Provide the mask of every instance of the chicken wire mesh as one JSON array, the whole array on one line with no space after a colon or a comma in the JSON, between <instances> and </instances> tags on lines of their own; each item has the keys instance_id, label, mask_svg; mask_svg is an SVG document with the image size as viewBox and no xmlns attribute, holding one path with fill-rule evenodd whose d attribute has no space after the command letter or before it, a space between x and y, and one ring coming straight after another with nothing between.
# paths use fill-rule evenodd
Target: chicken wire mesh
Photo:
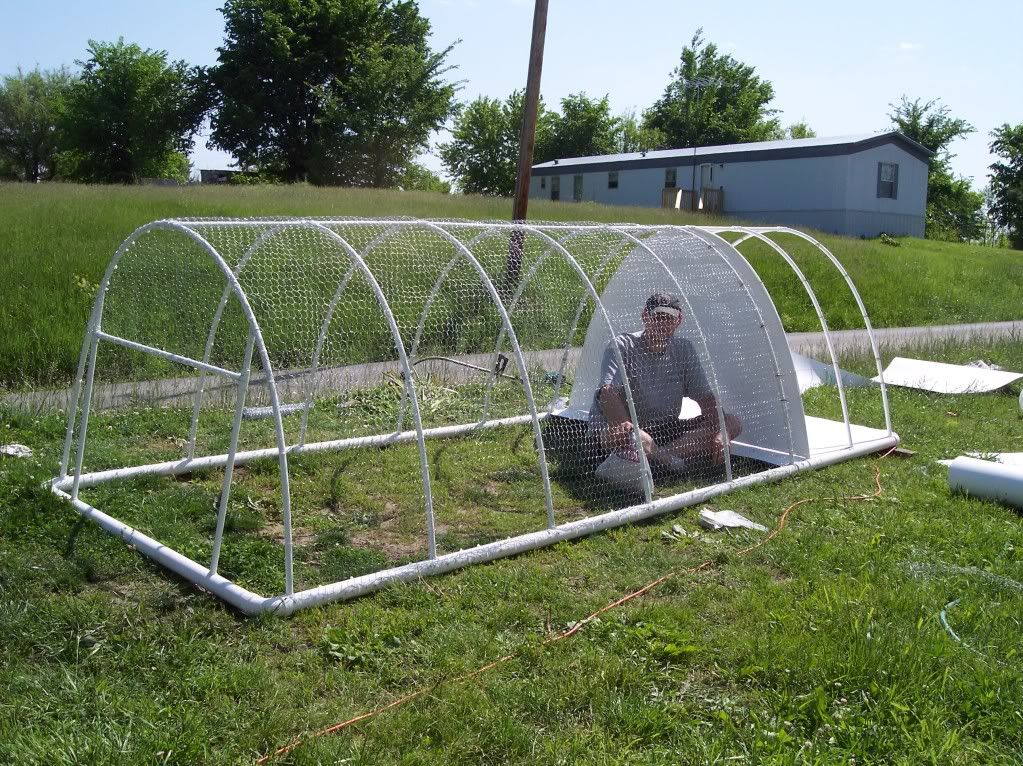
<instances>
[{"instance_id":1,"label":"chicken wire mesh","mask_svg":"<svg viewBox=\"0 0 1023 766\"><path fill-rule=\"evenodd\" d=\"M247 609L256 589L282 591L285 599L258 601L288 612L304 593L321 600L357 594L391 579L405 579L602 528L624 509L648 514L689 502L706 488L725 488L784 466L800 467L812 458L792 362L774 304L747 261L712 229L584 224L512 224L459 221L311 219L185 220L153 223L131 235L111 263L86 333L62 469L53 487L118 534L157 537L186 558L161 562ZM105 481L138 479L156 473L188 477L172 486L180 506L190 509L190 527L127 511L122 521L96 510L116 496ZM89 412L127 403L154 415L154 438L90 453Z\"/></svg>"}]
</instances>

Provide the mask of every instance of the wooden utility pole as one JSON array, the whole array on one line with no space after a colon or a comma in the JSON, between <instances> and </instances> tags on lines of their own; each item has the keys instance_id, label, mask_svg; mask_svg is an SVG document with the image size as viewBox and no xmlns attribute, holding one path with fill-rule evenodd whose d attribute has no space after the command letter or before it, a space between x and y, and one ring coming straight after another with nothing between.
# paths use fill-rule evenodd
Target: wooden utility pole
<instances>
[{"instance_id":1,"label":"wooden utility pole","mask_svg":"<svg viewBox=\"0 0 1023 766\"><path fill-rule=\"evenodd\" d=\"M526 89L523 107L523 119L520 136L518 169L516 181L513 212L513 220L526 220L528 212L528 202L538 114L540 87L548 7L548 0L536 0L535 5ZM523 252L524 232L516 229L512 235L507 266L506 285L514 285L519 277Z\"/></svg>"}]
</instances>

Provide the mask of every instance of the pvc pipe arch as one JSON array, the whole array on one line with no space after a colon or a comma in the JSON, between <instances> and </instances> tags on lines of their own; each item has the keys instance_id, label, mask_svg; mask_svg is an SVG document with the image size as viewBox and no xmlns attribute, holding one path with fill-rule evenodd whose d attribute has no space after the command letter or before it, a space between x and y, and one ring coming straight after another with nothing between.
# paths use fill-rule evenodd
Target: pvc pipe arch
<instances>
[{"instance_id":1,"label":"pvc pipe arch","mask_svg":"<svg viewBox=\"0 0 1023 766\"><path fill-rule=\"evenodd\" d=\"M767 329L767 323L759 304L753 297L746 282L725 255L709 241L705 240L699 231L690 230L691 234L705 243L729 268L743 289L756 314L760 327L763 331L770 352L775 373L779 396L779 400L782 404L789 446L790 462L795 463L796 461L789 400L785 393L782 381L783 376L774 343ZM715 234L708 234L721 242L725 242L722 238ZM759 280L755 270L751 269L752 273Z\"/></svg>"},{"instance_id":2,"label":"pvc pipe arch","mask_svg":"<svg viewBox=\"0 0 1023 766\"><path fill-rule=\"evenodd\" d=\"M291 530L290 496L285 439L278 398L269 357L258 322L250 304L236 277L221 255L206 239L186 225L175 221L161 220L146 225L133 232L118 249L108 265L99 289L86 337L89 346L87 368L76 456L75 477L70 497L73 502L77 500L86 440L96 366L96 357L105 299L113 273L128 248L144 234L160 229L183 233L195 242L211 257L238 298L260 356L264 371L271 383L269 387L276 434L282 501L282 514L285 533L285 578L287 596L293 592L293 572ZM72 427L77 408L77 391L79 384L77 380L73 393L76 403L69 416L69 423L65 453L69 455ZM66 476L66 463L62 468L61 474Z\"/></svg>"},{"instance_id":3,"label":"pvc pipe arch","mask_svg":"<svg viewBox=\"0 0 1023 766\"><path fill-rule=\"evenodd\" d=\"M208 363L223 314L229 300L231 292L231 287L228 283L223 291L221 299L212 318L202 361ZM193 408L186 451L186 458L191 459L194 455L194 446L197 433L199 412L205 385L205 373L201 373L199 379L193 403ZM287 228L288 224L282 224L260 233L259 237L248 247L234 269L236 279L240 277L241 272L262 245L278 233Z\"/></svg>"},{"instance_id":4,"label":"pvc pipe arch","mask_svg":"<svg viewBox=\"0 0 1023 766\"><path fill-rule=\"evenodd\" d=\"M389 326L401 367L405 374L404 384L412 403L413 417L416 432L424 494L427 531L428 555L431 559L436 557L436 536L432 494L429 469L420 410L410 367L397 322L378 282L360 255L340 234L321 224L303 220L299 225L322 231L340 245L358 267L370 286Z\"/></svg>"},{"instance_id":5,"label":"pvc pipe arch","mask_svg":"<svg viewBox=\"0 0 1023 766\"><path fill-rule=\"evenodd\" d=\"M413 366L418 358L418 349L425 329L426 319L433 304L450 272L463 256L456 250L456 254L448 261L437 277L428 295L418 321L416 331L410 351L410 356ZM406 404L404 391L399 407L397 430L400 431L403 427ZM486 229L468 241L466 246L470 247L478 242L488 238L492 235L492 230ZM486 420L486 409L484 413L482 420Z\"/></svg>"},{"instance_id":6,"label":"pvc pipe arch","mask_svg":"<svg viewBox=\"0 0 1023 766\"><path fill-rule=\"evenodd\" d=\"M854 443L844 384L836 353L834 349L828 324L815 292L803 272L788 253L780 245L761 233L744 227L736 227L732 230L745 233L747 236L740 238L733 247L751 238L762 241L781 256L794 272L806 291L821 324L825 342L836 378L836 383L849 445L850 449Z\"/></svg>"},{"instance_id":7,"label":"pvc pipe arch","mask_svg":"<svg viewBox=\"0 0 1023 766\"><path fill-rule=\"evenodd\" d=\"M715 407L717 412L722 443L724 464L727 480L732 481L731 457L729 445L730 440L721 400L719 384L713 359L710 353L705 334L685 290L672 271L663 261L647 244L642 242L633 235L625 233L626 237L649 254L663 269L675 285L686 306L688 312L694 323L698 336L703 347L705 359L708 365L715 396ZM612 231L619 231L612 227L608 227ZM623 368L623 378L625 377Z\"/></svg>"},{"instance_id":8,"label":"pvc pipe arch","mask_svg":"<svg viewBox=\"0 0 1023 766\"><path fill-rule=\"evenodd\" d=\"M523 354L510 319L498 292L489 276L467 245L436 224L424 221L410 221L406 226L422 226L438 234L454 248L455 253L436 280L421 314L410 356L415 357L427 314L441 286L456 263L463 258L467 259L489 294L502 319L502 330L509 333L518 364L523 373L523 384L533 428L538 455L538 463L544 490L548 527L553 528L556 524L546 453L536 405ZM406 397L403 396L399 405L397 431L401 430L403 423ZM470 240L469 245L490 237L494 233L492 229L487 229ZM410 367L406 376L411 377L412 373Z\"/></svg>"},{"instance_id":9,"label":"pvc pipe arch","mask_svg":"<svg viewBox=\"0 0 1023 766\"><path fill-rule=\"evenodd\" d=\"M886 385L883 368L875 334L864 303L859 292L845 268L833 253L822 243L800 231L795 229L791 229L784 232L795 236L808 242L822 252L841 274L854 298L860 311L876 365L880 387L887 433L892 434L892 425Z\"/></svg>"},{"instance_id":10,"label":"pvc pipe arch","mask_svg":"<svg viewBox=\"0 0 1023 766\"><path fill-rule=\"evenodd\" d=\"M549 242L559 253L575 272L600 311L609 330L609 343L622 374L623 387L626 395L626 402L633 428L632 436L643 474L643 487L645 499L648 504L653 502L653 479L652 472L640 439L640 425L622 353L614 340L617 336L614 326L593 284L576 260L561 244L542 231L535 227L523 224L521 228L526 231L531 231Z\"/></svg>"},{"instance_id":11,"label":"pvc pipe arch","mask_svg":"<svg viewBox=\"0 0 1023 766\"><path fill-rule=\"evenodd\" d=\"M515 331L499 293L486 271L468 248L448 231L431 222L421 222L424 226L438 233L455 247L456 251L460 251L476 271L492 299L501 316L502 321L507 330L519 366L522 371L522 380L531 417L538 454L538 461L544 488L549 528L553 528L556 524L553 507L553 499L543 438L539 422L539 416L528 374L528 369Z\"/></svg>"},{"instance_id":12,"label":"pvc pipe arch","mask_svg":"<svg viewBox=\"0 0 1023 766\"><path fill-rule=\"evenodd\" d=\"M526 274L521 280L511 300L511 304L508 310L509 316L513 315L523 294L534 276L538 272L540 267L552 253L553 249L548 246L544 253L532 263ZM483 406L483 416L486 420L489 409L493 388L497 380L496 367L498 355L505 338L505 331L503 326L496 339L494 349L494 372L488 377ZM565 245L572 240L588 232L580 231L578 232L570 232L557 240L561 245ZM527 370L522 370L523 375L527 374Z\"/></svg>"}]
</instances>

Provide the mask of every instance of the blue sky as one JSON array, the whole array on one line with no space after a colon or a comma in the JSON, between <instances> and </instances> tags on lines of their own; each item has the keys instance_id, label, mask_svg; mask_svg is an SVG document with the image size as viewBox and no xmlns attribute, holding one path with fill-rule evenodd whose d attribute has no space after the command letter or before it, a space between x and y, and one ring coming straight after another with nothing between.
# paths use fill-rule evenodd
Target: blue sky
<instances>
[{"instance_id":1,"label":"blue sky","mask_svg":"<svg viewBox=\"0 0 1023 766\"><path fill-rule=\"evenodd\" d=\"M707 38L772 82L784 125L804 118L823 137L878 131L888 126L888 105L903 96L939 99L978 128L975 134L953 144L955 172L972 177L977 188L986 184L989 132L1002 123L1023 123L1023 49L1017 37L1023 25L1023 3L1013 0L879 2L863 0L855 4L733 0L730 4L667 0L551 0L542 90L548 104L555 105L567 94L583 91L592 96L609 95L614 111L643 110L661 95L683 46L700 26ZM12 73L16 66L53 68L84 57L88 39L111 40L119 37L197 64L213 64L224 32L219 0L181 0L155 3L148 0L36 0L30 3L5 0L0 31L0 73ZM432 21L435 49L461 39L450 60L459 67L451 76L462 81L461 100L483 95L502 97L525 83L533 0L420 0L421 11ZM194 160L201 167L227 166L229 156L205 149L199 138ZM426 157L425 164L439 170L437 157Z\"/></svg>"}]
</instances>

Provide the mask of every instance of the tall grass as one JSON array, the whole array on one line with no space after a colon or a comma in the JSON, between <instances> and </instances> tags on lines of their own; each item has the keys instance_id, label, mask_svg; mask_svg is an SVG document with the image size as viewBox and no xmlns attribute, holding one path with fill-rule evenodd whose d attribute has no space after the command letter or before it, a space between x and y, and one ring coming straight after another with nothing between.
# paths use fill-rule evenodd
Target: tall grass
<instances>
[{"instance_id":1,"label":"tall grass","mask_svg":"<svg viewBox=\"0 0 1023 766\"><path fill-rule=\"evenodd\" d=\"M205 216L242 217L269 215L310 216L408 216L438 218L507 219L510 215L509 200L381 190L324 189L308 187L118 187L0 184L0 274L4 297L0 304L0 387L62 385L72 376L89 307L106 263L121 242L138 226L160 218ZM1023 255L1003 250L908 239L898 248L842 237L821 237L846 267L862 292L872 319L879 327L1018 319L1023 298ZM748 243L742 247L770 289L788 331L820 329L811 305L785 264L760 243ZM859 314L838 274L809 246L794 239L786 244L817 289L832 328L859 327ZM709 222L662 210L534 201L529 212L534 219L649 223L653 224Z\"/></svg>"}]
</instances>

